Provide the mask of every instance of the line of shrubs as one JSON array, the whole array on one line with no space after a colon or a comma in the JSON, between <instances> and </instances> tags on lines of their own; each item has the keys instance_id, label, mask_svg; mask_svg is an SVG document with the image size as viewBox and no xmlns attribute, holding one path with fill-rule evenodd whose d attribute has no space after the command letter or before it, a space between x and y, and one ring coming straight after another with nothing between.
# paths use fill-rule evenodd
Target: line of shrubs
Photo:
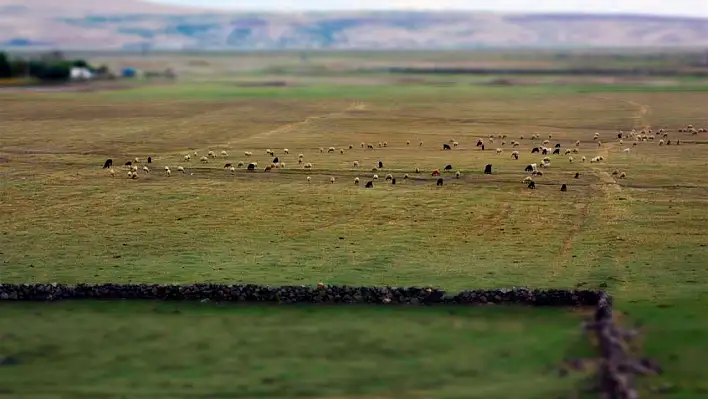
<instances>
[{"instance_id":1,"label":"line of shrubs","mask_svg":"<svg viewBox=\"0 0 708 399\"><path fill-rule=\"evenodd\" d=\"M282 286L207 284L178 285L138 284L107 284L91 285L87 284L69 285L53 283L51 284L0 284L0 300L21 301L44 301L94 299L106 300L117 299L161 300L172 301L201 301L294 304L314 303L331 304L362 304L459 305L496 304L512 304L534 306L570 307L577 306L596 306L601 297L602 292L588 290L532 289L521 288L486 290L475 290L463 291L454 295L446 295L444 291L432 288L404 287L406 288L387 287L326 286L320 283L317 287L307 286Z\"/></svg>"},{"instance_id":2,"label":"line of shrubs","mask_svg":"<svg viewBox=\"0 0 708 399\"><path fill-rule=\"evenodd\" d=\"M426 68L391 67L379 69L381 71L390 73L411 74L445 74L458 75L462 74L469 75L520 75L543 76L623 76L627 77L634 76L668 77L686 76L695 77L708 77L708 71L669 69L627 68L581 68L547 69L515 68L448 68L444 67Z\"/></svg>"},{"instance_id":3,"label":"line of shrubs","mask_svg":"<svg viewBox=\"0 0 708 399\"><path fill-rule=\"evenodd\" d=\"M19 58L12 59L8 54L0 51L0 79L24 78L28 77L47 82L58 82L68 80L71 76L71 69L75 67L86 69L100 74L105 67L95 69L84 60L80 59L71 60L63 58L63 54L57 54L54 56L45 55L39 59L31 60L27 60Z\"/></svg>"}]
</instances>

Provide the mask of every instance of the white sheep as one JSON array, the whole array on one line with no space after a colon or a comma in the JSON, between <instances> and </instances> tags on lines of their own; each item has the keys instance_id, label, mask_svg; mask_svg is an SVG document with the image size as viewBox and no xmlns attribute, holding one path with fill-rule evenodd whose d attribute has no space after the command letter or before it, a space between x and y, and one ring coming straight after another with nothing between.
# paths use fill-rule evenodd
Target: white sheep
<instances>
[{"instance_id":1,"label":"white sheep","mask_svg":"<svg viewBox=\"0 0 708 399\"><path fill-rule=\"evenodd\" d=\"M228 155L227 151L223 150L222 150L220 154L222 155L220 156L227 157Z\"/></svg>"},{"instance_id":2,"label":"white sheep","mask_svg":"<svg viewBox=\"0 0 708 399\"><path fill-rule=\"evenodd\" d=\"M280 165L278 166L283 169L287 166L286 165L284 162L281 162L277 165L276 166Z\"/></svg>"},{"instance_id":3,"label":"white sheep","mask_svg":"<svg viewBox=\"0 0 708 399\"><path fill-rule=\"evenodd\" d=\"M573 163L574 159L571 155L568 159L570 163Z\"/></svg>"},{"instance_id":4,"label":"white sheep","mask_svg":"<svg viewBox=\"0 0 708 399\"><path fill-rule=\"evenodd\" d=\"M422 147L423 145L423 141L420 141L419 143L419 147Z\"/></svg>"},{"instance_id":5,"label":"white sheep","mask_svg":"<svg viewBox=\"0 0 708 399\"><path fill-rule=\"evenodd\" d=\"M383 142L383 147L388 147L388 143L387 142Z\"/></svg>"},{"instance_id":6,"label":"white sheep","mask_svg":"<svg viewBox=\"0 0 708 399\"><path fill-rule=\"evenodd\" d=\"M624 143L624 142L621 138L619 141L620 146L621 145L625 144Z\"/></svg>"},{"instance_id":7,"label":"white sheep","mask_svg":"<svg viewBox=\"0 0 708 399\"><path fill-rule=\"evenodd\" d=\"M570 153L572 152L571 149L566 149L564 153L566 155L572 154Z\"/></svg>"},{"instance_id":8,"label":"white sheep","mask_svg":"<svg viewBox=\"0 0 708 399\"><path fill-rule=\"evenodd\" d=\"M272 151L270 149L266 149L265 152L267 155L270 155Z\"/></svg>"},{"instance_id":9,"label":"white sheep","mask_svg":"<svg viewBox=\"0 0 708 399\"><path fill-rule=\"evenodd\" d=\"M582 156L581 161L584 162L586 161L586 156Z\"/></svg>"},{"instance_id":10,"label":"white sheep","mask_svg":"<svg viewBox=\"0 0 708 399\"><path fill-rule=\"evenodd\" d=\"M366 143L362 142L360 144L361 149L362 147L363 149L366 145Z\"/></svg>"},{"instance_id":11,"label":"white sheep","mask_svg":"<svg viewBox=\"0 0 708 399\"><path fill-rule=\"evenodd\" d=\"M377 146L380 148L384 147L383 146L383 143L382 142L378 142Z\"/></svg>"},{"instance_id":12,"label":"white sheep","mask_svg":"<svg viewBox=\"0 0 708 399\"><path fill-rule=\"evenodd\" d=\"M624 148L623 151L625 153L630 153L631 149L629 148Z\"/></svg>"},{"instance_id":13,"label":"white sheep","mask_svg":"<svg viewBox=\"0 0 708 399\"><path fill-rule=\"evenodd\" d=\"M578 139L575 144L576 148L577 147L580 145L580 141Z\"/></svg>"},{"instance_id":14,"label":"white sheep","mask_svg":"<svg viewBox=\"0 0 708 399\"><path fill-rule=\"evenodd\" d=\"M410 140L407 140L406 143L406 145L410 145L411 141L410 143Z\"/></svg>"},{"instance_id":15,"label":"white sheep","mask_svg":"<svg viewBox=\"0 0 708 399\"><path fill-rule=\"evenodd\" d=\"M253 155L252 152L248 151L245 151L244 154L246 157L251 157Z\"/></svg>"},{"instance_id":16,"label":"white sheep","mask_svg":"<svg viewBox=\"0 0 708 399\"><path fill-rule=\"evenodd\" d=\"M168 169L164 172L166 172L166 176L169 176L167 177L171 176L171 171L172 170Z\"/></svg>"},{"instance_id":17,"label":"white sheep","mask_svg":"<svg viewBox=\"0 0 708 399\"><path fill-rule=\"evenodd\" d=\"M340 149L340 154L344 154L344 149Z\"/></svg>"},{"instance_id":18,"label":"white sheep","mask_svg":"<svg viewBox=\"0 0 708 399\"><path fill-rule=\"evenodd\" d=\"M145 173L149 173L149 168L147 166L143 166L143 168L142 168Z\"/></svg>"},{"instance_id":19,"label":"white sheep","mask_svg":"<svg viewBox=\"0 0 708 399\"><path fill-rule=\"evenodd\" d=\"M112 168L111 169L110 167L109 172L112 177L115 177L115 170Z\"/></svg>"},{"instance_id":20,"label":"white sheep","mask_svg":"<svg viewBox=\"0 0 708 399\"><path fill-rule=\"evenodd\" d=\"M496 151L497 154L501 154L503 151L503 149L501 148L497 148Z\"/></svg>"},{"instance_id":21,"label":"white sheep","mask_svg":"<svg viewBox=\"0 0 708 399\"><path fill-rule=\"evenodd\" d=\"M324 148L320 147L319 151L321 152L319 153L324 153Z\"/></svg>"},{"instance_id":22,"label":"white sheep","mask_svg":"<svg viewBox=\"0 0 708 399\"><path fill-rule=\"evenodd\" d=\"M183 166L178 166L177 170L179 171L177 172L185 173L185 170Z\"/></svg>"},{"instance_id":23,"label":"white sheep","mask_svg":"<svg viewBox=\"0 0 708 399\"><path fill-rule=\"evenodd\" d=\"M237 165L238 168L240 168L244 166L244 162L243 161L239 161Z\"/></svg>"},{"instance_id":24,"label":"white sheep","mask_svg":"<svg viewBox=\"0 0 708 399\"><path fill-rule=\"evenodd\" d=\"M665 140L661 139L659 141L659 146L660 146L664 145L664 141Z\"/></svg>"},{"instance_id":25,"label":"white sheep","mask_svg":"<svg viewBox=\"0 0 708 399\"><path fill-rule=\"evenodd\" d=\"M133 172L137 172L138 168L138 166L137 165L132 165L130 168Z\"/></svg>"},{"instance_id":26,"label":"white sheep","mask_svg":"<svg viewBox=\"0 0 708 399\"><path fill-rule=\"evenodd\" d=\"M350 150L354 148L354 146L350 144L348 147L349 150L350 148Z\"/></svg>"},{"instance_id":27,"label":"white sheep","mask_svg":"<svg viewBox=\"0 0 708 399\"><path fill-rule=\"evenodd\" d=\"M526 176L523 180L522 182L526 184L531 183L529 182L533 181L532 177L530 176Z\"/></svg>"},{"instance_id":28,"label":"white sheep","mask_svg":"<svg viewBox=\"0 0 708 399\"><path fill-rule=\"evenodd\" d=\"M189 162L191 158L192 157L188 154L184 156L184 160L187 162Z\"/></svg>"},{"instance_id":29,"label":"white sheep","mask_svg":"<svg viewBox=\"0 0 708 399\"><path fill-rule=\"evenodd\" d=\"M353 163L353 167L356 168L358 168L360 165L359 161L354 161Z\"/></svg>"},{"instance_id":30,"label":"white sheep","mask_svg":"<svg viewBox=\"0 0 708 399\"><path fill-rule=\"evenodd\" d=\"M290 154L289 153L289 149L286 148L283 150L286 155Z\"/></svg>"},{"instance_id":31,"label":"white sheep","mask_svg":"<svg viewBox=\"0 0 708 399\"><path fill-rule=\"evenodd\" d=\"M330 183L332 184L335 183L335 177L331 177L330 179Z\"/></svg>"},{"instance_id":32,"label":"white sheep","mask_svg":"<svg viewBox=\"0 0 708 399\"><path fill-rule=\"evenodd\" d=\"M304 158L304 154L300 153L298 156L299 159L303 159Z\"/></svg>"},{"instance_id":33,"label":"white sheep","mask_svg":"<svg viewBox=\"0 0 708 399\"><path fill-rule=\"evenodd\" d=\"M193 156L197 157L198 155L197 151L194 151L193 154Z\"/></svg>"},{"instance_id":34,"label":"white sheep","mask_svg":"<svg viewBox=\"0 0 708 399\"><path fill-rule=\"evenodd\" d=\"M314 166L310 163L305 163L303 167L306 169L310 169Z\"/></svg>"},{"instance_id":35,"label":"white sheep","mask_svg":"<svg viewBox=\"0 0 708 399\"><path fill-rule=\"evenodd\" d=\"M453 147L457 148L459 145L459 143L455 141L456 142L451 143L453 144Z\"/></svg>"},{"instance_id":36,"label":"white sheep","mask_svg":"<svg viewBox=\"0 0 708 399\"><path fill-rule=\"evenodd\" d=\"M134 160L135 163L140 163L140 159L137 157L135 157Z\"/></svg>"},{"instance_id":37,"label":"white sheep","mask_svg":"<svg viewBox=\"0 0 708 399\"><path fill-rule=\"evenodd\" d=\"M215 151L209 151L207 155L208 157L212 158L216 158L216 156L214 152Z\"/></svg>"},{"instance_id":38,"label":"white sheep","mask_svg":"<svg viewBox=\"0 0 708 399\"><path fill-rule=\"evenodd\" d=\"M519 151L513 151L512 153L512 157L516 157L518 160L519 153L520 155Z\"/></svg>"},{"instance_id":39,"label":"white sheep","mask_svg":"<svg viewBox=\"0 0 708 399\"><path fill-rule=\"evenodd\" d=\"M307 176L307 182L310 183L311 181L311 177L309 176Z\"/></svg>"},{"instance_id":40,"label":"white sheep","mask_svg":"<svg viewBox=\"0 0 708 399\"><path fill-rule=\"evenodd\" d=\"M202 156L200 160L203 163L208 163L208 158L206 156Z\"/></svg>"},{"instance_id":41,"label":"white sheep","mask_svg":"<svg viewBox=\"0 0 708 399\"><path fill-rule=\"evenodd\" d=\"M415 173L420 173L420 170L417 166L415 169Z\"/></svg>"},{"instance_id":42,"label":"white sheep","mask_svg":"<svg viewBox=\"0 0 708 399\"><path fill-rule=\"evenodd\" d=\"M374 180L378 180L378 178L379 178L377 174L374 174L372 178Z\"/></svg>"},{"instance_id":43,"label":"white sheep","mask_svg":"<svg viewBox=\"0 0 708 399\"><path fill-rule=\"evenodd\" d=\"M391 180L393 179L393 175L392 174L388 174L385 176L385 180Z\"/></svg>"},{"instance_id":44,"label":"white sheep","mask_svg":"<svg viewBox=\"0 0 708 399\"><path fill-rule=\"evenodd\" d=\"M544 140L543 143L545 145L549 145L550 141L548 140Z\"/></svg>"},{"instance_id":45,"label":"white sheep","mask_svg":"<svg viewBox=\"0 0 708 399\"><path fill-rule=\"evenodd\" d=\"M458 171L456 171L455 176L458 180L459 179L461 175L462 174Z\"/></svg>"},{"instance_id":46,"label":"white sheep","mask_svg":"<svg viewBox=\"0 0 708 399\"><path fill-rule=\"evenodd\" d=\"M229 168L229 169L232 174L235 173L236 168L232 166Z\"/></svg>"},{"instance_id":47,"label":"white sheep","mask_svg":"<svg viewBox=\"0 0 708 399\"><path fill-rule=\"evenodd\" d=\"M129 178L133 178L133 173L132 171L128 171L127 173L127 177Z\"/></svg>"},{"instance_id":48,"label":"white sheep","mask_svg":"<svg viewBox=\"0 0 708 399\"><path fill-rule=\"evenodd\" d=\"M356 177L354 180L354 182L357 186L360 182L360 181L359 177Z\"/></svg>"},{"instance_id":49,"label":"white sheep","mask_svg":"<svg viewBox=\"0 0 708 399\"><path fill-rule=\"evenodd\" d=\"M626 174L625 172L621 172L619 175L619 178L622 179L626 178Z\"/></svg>"},{"instance_id":50,"label":"white sheep","mask_svg":"<svg viewBox=\"0 0 708 399\"><path fill-rule=\"evenodd\" d=\"M410 178L409 177L409 175L408 174L404 174L403 178L406 179Z\"/></svg>"}]
</instances>

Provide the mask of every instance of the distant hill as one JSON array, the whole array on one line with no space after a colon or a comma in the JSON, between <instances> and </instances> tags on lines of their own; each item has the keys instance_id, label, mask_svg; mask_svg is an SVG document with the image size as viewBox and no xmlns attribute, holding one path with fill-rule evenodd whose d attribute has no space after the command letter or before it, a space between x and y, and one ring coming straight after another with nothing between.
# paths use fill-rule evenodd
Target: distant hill
<instances>
[{"instance_id":1,"label":"distant hill","mask_svg":"<svg viewBox=\"0 0 708 399\"><path fill-rule=\"evenodd\" d=\"M708 18L683 18L648 16L625 16L574 14L503 14L463 12L344 12L280 13L242 13L175 7L135 0L108 2L93 0L0 0L0 48L21 48L47 47L67 49L136 49L145 45L165 49L454 49L494 47L708 47Z\"/></svg>"}]
</instances>

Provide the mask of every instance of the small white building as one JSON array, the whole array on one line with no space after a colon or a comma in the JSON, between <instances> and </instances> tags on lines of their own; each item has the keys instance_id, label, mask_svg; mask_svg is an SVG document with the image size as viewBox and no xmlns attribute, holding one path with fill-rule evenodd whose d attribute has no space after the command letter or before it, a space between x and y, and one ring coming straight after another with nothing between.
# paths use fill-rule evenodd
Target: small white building
<instances>
[{"instance_id":1,"label":"small white building","mask_svg":"<svg viewBox=\"0 0 708 399\"><path fill-rule=\"evenodd\" d=\"M92 78L93 78L93 73L86 68L78 67L73 67L70 71L70 78L73 80L88 80Z\"/></svg>"}]
</instances>

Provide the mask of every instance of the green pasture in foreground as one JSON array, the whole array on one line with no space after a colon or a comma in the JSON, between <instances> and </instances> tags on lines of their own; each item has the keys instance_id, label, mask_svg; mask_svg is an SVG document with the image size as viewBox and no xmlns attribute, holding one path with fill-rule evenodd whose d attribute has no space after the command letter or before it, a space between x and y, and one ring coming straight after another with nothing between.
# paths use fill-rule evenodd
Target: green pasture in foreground
<instances>
[{"instance_id":1,"label":"green pasture in foreground","mask_svg":"<svg viewBox=\"0 0 708 399\"><path fill-rule=\"evenodd\" d=\"M450 290L507 286L604 288L614 295L627 323L641 320L647 327L646 351L668 369L664 380L676 385L668 398L697 398L706 396L708 375L701 362L708 354L706 307L706 197L708 178L703 172L708 136L675 132L681 126L705 127L706 92L581 90L525 88L433 87L288 88L299 95L270 97L276 89L232 89L207 84L147 88L101 93L3 95L0 110L0 185L0 245L2 282L236 282L278 284L431 285ZM577 381L560 380L540 370L580 347L579 318L568 311L494 308L459 310L478 323L456 330L444 309L285 309L168 305L67 303L63 304L1 304L0 309L0 356L17 355L20 365L0 367L0 394L11 399L60 392L70 397L208 396L235 397L298 395L302 397L412 397L565 397ZM564 148L579 148L572 164L565 155L554 157L533 191L523 185L523 165L542 159L529 151L549 135ZM669 137L684 144L658 146L658 138L633 146L616 138L617 129L670 128ZM273 148L288 167L266 173L224 170L224 162L258 161L261 168L271 161L264 149ZM150 172L128 181L122 162L135 157L153 156ZM449 163L462 174L459 180L447 173L444 187L436 188L429 171ZM185 153L228 150L228 155L204 164L183 161ZM353 185L355 176L368 181L379 158L386 164L373 190ZM116 162L114 179L100 165L109 157ZM315 166L310 172L296 166L298 153ZM363 150L358 143L388 142L387 148ZM510 140L519 140L520 160L512 160ZM439 150L452 137L461 144L451 152ZM488 152L475 148L477 137L485 137ZM599 155L606 159L597 165L579 160ZM480 173L486 163L495 165L492 177ZM329 146L346 149L344 154L318 151ZM388 172L399 178L395 186L382 180ZM234 359L239 356L252 359L249 369ZM612 175L614 170L627 172L626 180ZM163 166L172 167L172 177L164 176ZM541 140L529 140L534 131L542 134ZM602 147L591 137L600 132ZM505 349L512 355L494 360ZM493 151L506 141L502 154Z\"/></svg>"}]
</instances>

